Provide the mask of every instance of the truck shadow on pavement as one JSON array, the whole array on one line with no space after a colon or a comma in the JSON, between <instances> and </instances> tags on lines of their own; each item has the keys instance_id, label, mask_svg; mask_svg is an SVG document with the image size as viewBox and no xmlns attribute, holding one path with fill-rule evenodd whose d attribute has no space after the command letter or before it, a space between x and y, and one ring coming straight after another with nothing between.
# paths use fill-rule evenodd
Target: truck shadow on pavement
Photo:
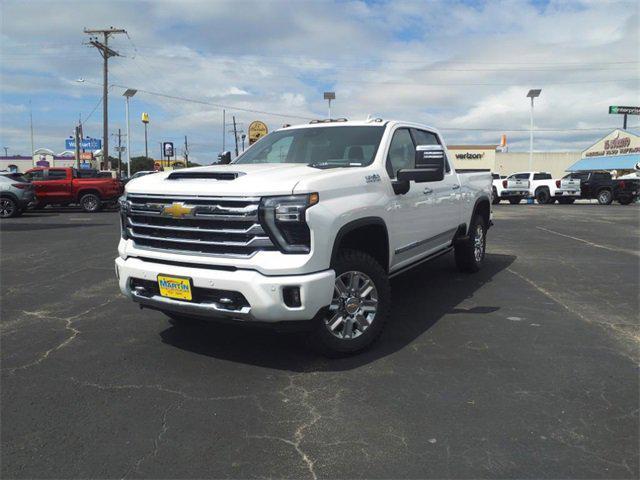
<instances>
[{"instance_id":1,"label":"truck shadow on pavement","mask_svg":"<svg viewBox=\"0 0 640 480\"><path fill-rule=\"evenodd\" d=\"M365 365L403 349L425 333L446 315L487 315L500 309L499 305L479 305L468 308L459 308L460 303L474 296L475 292L490 281L495 275L509 267L516 260L515 255L487 254L486 263L478 274L464 274L457 271L452 256L446 255L406 273L392 280L392 306L390 318L379 340L368 350L354 356L338 359L327 359L315 353L307 343L305 333L285 333L266 328L218 323L201 322L187 327L170 327L160 333L163 342L180 349L219 359L276 369L299 372L328 371L345 371Z\"/></svg>"}]
</instances>

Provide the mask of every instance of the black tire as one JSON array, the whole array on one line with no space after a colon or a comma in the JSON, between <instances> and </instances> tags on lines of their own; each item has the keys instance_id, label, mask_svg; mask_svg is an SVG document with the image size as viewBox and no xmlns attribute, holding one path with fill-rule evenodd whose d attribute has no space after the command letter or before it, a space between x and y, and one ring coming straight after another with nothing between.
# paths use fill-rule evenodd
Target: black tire
<instances>
[{"instance_id":1,"label":"black tire","mask_svg":"<svg viewBox=\"0 0 640 480\"><path fill-rule=\"evenodd\" d=\"M96 195L92 193L87 193L82 195L79 202L81 207L85 212L90 213L94 213L99 211L102 206L100 198Z\"/></svg>"},{"instance_id":2,"label":"black tire","mask_svg":"<svg viewBox=\"0 0 640 480\"><path fill-rule=\"evenodd\" d=\"M494 186L492 189L492 204L495 205L500 203L500 198L498 195L497 190Z\"/></svg>"},{"instance_id":3,"label":"black tire","mask_svg":"<svg viewBox=\"0 0 640 480\"><path fill-rule=\"evenodd\" d=\"M483 216L476 214L472 220L469 230L468 236L455 242L455 259L457 267L461 272L470 273L478 272L481 268L485 258L486 250L486 240L487 226Z\"/></svg>"},{"instance_id":4,"label":"black tire","mask_svg":"<svg viewBox=\"0 0 640 480\"><path fill-rule=\"evenodd\" d=\"M539 188L535 193L535 197L539 205L549 204L551 200L551 198L549 190L545 188Z\"/></svg>"},{"instance_id":5,"label":"black tire","mask_svg":"<svg viewBox=\"0 0 640 480\"><path fill-rule=\"evenodd\" d=\"M622 205L628 205L632 203L634 199L633 198L633 197L628 196L630 197L623 197L618 199L618 202Z\"/></svg>"},{"instance_id":6,"label":"black tire","mask_svg":"<svg viewBox=\"0 0 640 480\"><path fill-rule=\"evenodd\" d=\"M523 198L520 197L516 198L509 198L509 203L513 205L520 204L520 203L522 199Z\"/></svg>"},{"instance_id":7,"label":"black tire","mask_svg":"<svg viewBox=\"0 0 640 480\"><path fill-rule=\"evenodd\" d=\"M599 191L597 197L598 203L602 205L607 205L611 204L613 200L613 196L611 190L606 189L602 189L604 190Z\"/></svg>"},{"instance_id":8,"label":"black tire","mask_svg":"<svg viewBox=\"0 0 640 480\"><path fill-rule=\"evenodd\" d=\"M36 210L41 210L45 208L47 204L46 204L42 202L38 202L32 207Z\"/></svg>"},{"instance_id":9,"label":"black tire","mask_svg":"<svg viewBox=\"0 0 640 480\"><path fill-rule=\"evenodd\" d=\"M21 215L22 212L17 203L13 198L4 196L0 198L0 218L13 218Z\"/></svg>"},{"instance_id":10,"label":"black tire","mask_svg":"<svg viewBox=\"0 0 640 480\"><path fill-rule=\"evenodd\" d=\"M332 358L342 357L362 351L371 346L379 337L389 316L391 301L389 278L383 267L371 256L361 251L345 249L340 251L332 267L336 273L336 284L332 305L322 310L314 320L315 324L309 336L310 342L314 349L323 355ZM349 292L349 285L337 284L344 279L349 279L354 272L360 275L355 282L355 288ZM354 294L354 290L366 291L365 287L372 283L374 288L363 299ZM374 297L378 302L373 306L364 303L375 301ZM360 309L375 307L375 312ZM341 335L351 336L346 339ZM356 309L350 314L350 309ZM332 327L330 320L334 320Z\"/></svg>"}]
</instances>

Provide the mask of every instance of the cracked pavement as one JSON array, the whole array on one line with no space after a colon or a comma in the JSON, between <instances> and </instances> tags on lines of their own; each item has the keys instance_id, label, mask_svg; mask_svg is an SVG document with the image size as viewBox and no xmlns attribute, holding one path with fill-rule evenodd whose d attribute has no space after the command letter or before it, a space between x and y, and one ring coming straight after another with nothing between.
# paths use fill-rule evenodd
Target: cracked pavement
<instances>
[{"instance_id":1,"label":"cracked pavement","mask_svg":"<svg viewBox=\"0 0 640 480\"><path fill-rule=\"evenodd\" d=\"M639 207L583 205L500 205L494 208L496 226L489 232L488 261L478 275L459 275L448 255L393 280L393 316L379 342L369 352L350 358L330 361L309 351L302 335L230 325L199 324L187 329L172 328L161 313L141 309L118 294L113 268L119 232L117 213L105 212L89 216L73 210L44 211L0 224L0 375L0 468L5 478L639 478L639 351L638 286Z\"/></svg>"}]
</instances>

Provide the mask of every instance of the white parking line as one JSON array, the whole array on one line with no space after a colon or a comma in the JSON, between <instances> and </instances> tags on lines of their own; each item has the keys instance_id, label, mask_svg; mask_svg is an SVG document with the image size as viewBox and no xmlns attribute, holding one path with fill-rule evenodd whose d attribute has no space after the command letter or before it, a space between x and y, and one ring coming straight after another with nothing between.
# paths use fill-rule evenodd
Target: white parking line
<instances>
[{"instance_id":1,"label":"white parking line","mask_svg":"<svg viewBox=\"0 0 640 480\"><path fill-rule=\"evenodd\" d=\"M603 249L611 251L625 253L640 257L640 252L621 248L617 248L604 245L598 244L576 237L568 235L558 232L539 226L537 226L538 229L557 235L572 239L586 244L594 247Z\"/></svg>"}]
</instances>

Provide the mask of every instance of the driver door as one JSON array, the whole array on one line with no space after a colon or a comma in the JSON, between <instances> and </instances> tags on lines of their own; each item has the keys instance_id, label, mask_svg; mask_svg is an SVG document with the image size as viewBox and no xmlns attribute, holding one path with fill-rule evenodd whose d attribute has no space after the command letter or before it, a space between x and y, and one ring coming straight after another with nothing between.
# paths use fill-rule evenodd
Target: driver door
<instances>
[{"instance_id":1,"label":"driver door","mask_svg":"<svg viewBox=\"0 0 640 480\"><path fill-rule=\"evenodd\" d=\"M427 184L411 182L409 190L406 194L394 196L390 202L388 209L390 213L390 226L389 235L391 240L393 261L392 265L394 269L411 263L424 253L425 245L424 241L429 235L429 229L426 212L429 201L428 196L425 192ZM387 159L387 171L391 179L395 180L398 170L415 168L415 145L409 128L399 128L394 133L389 148Z\"/></svg>"}]
</instances>

